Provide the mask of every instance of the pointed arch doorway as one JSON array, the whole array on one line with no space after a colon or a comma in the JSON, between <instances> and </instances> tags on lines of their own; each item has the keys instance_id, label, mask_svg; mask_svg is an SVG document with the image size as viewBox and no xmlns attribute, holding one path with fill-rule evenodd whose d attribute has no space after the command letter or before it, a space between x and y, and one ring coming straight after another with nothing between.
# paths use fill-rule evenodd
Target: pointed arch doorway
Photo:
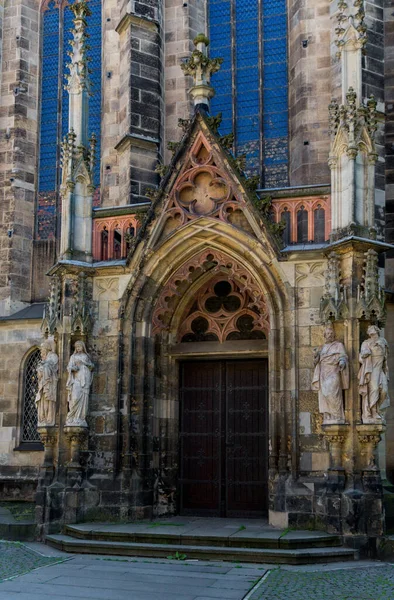
<instances>
[{"instance_id":1,"label":"pointed arch doorway","mask_svg":"<svg viewBox=\"0 0 394 600\"><path fill-rule=\"evenodd\" d=\"M163 358L161 374L168 373L176 400L178 429L177 444L177 479L176 486L177 510L184 515L235 517L266 517L268 509L268 355L270 324L269 301L257 276L233 256L208 248L195 255L174 272L160 292L152 316L154 334L161 335Z\"/></svg>"},{"instance_id":2,"label":"pointed arch doorway","mask_svg":"<svg viewBox=\"0 0 394 600\"><path fill-rule=\"evenodd\" d=\"M186 515L233 517L261 517L267 515L268 448L268 359L246 359L229 359L180 362L180 513Z\"/></svg>"}]
</instances>

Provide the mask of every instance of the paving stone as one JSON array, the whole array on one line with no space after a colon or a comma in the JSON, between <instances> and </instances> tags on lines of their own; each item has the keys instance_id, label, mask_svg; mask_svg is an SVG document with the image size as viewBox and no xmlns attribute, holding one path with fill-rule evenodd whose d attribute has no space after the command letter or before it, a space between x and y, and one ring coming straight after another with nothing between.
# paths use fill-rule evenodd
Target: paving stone
<instances>
[{"instance_id":1,"label":"paving stone","mask_svg":"<svg viewBox=\"0 0 394 600\"><path fill-rule=\"evenodd\" d=\"M355 600L392 600L394 596L394 565L387 565L383 569L375 567L368 568L328 570L324 572L290 572L284 569L276 569L271 571L263 583L250 598L250 600L273 600L304 599L315 598L319 600Z\"/></svg>"}]
</instances>

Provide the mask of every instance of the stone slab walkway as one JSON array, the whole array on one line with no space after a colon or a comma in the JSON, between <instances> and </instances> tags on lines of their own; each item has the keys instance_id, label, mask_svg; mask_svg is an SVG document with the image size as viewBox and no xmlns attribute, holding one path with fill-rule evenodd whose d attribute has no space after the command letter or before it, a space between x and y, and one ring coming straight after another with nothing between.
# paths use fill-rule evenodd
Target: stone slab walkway
<instances>
[{"instance_id":1,"label":"stone slab walkway","mask_svg":"<svg viewBox=\"0 0 394 600\"><path fill-rule=\"evenodd\" d=\"M3 566L3 573L14 579L0 581L0 600L126 600L225 600L394 600L394 565L371 561L325 565L315 565L273 568L269 565L255 565L167 559L139 559L82 555L69 555L37 543L22 544L5 544L9 547L8 558L2 551L6 546L0 541L0 562ZM25 574L18 576L22 571L22 564Z\"/></svg>"}]
</instances>

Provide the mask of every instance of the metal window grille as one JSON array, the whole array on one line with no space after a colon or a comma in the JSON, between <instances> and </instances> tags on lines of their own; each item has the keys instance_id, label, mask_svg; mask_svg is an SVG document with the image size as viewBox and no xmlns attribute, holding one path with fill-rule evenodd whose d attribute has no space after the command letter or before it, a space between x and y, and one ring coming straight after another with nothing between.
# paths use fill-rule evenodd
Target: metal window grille
<instances>
[{"instance_id":1,"label":"metal window grille","mask_svg":"<svg viewBox=\"0 0 394 600\"><path fill-rule=\"evenodd\" d=\"M22 425L22 442L40 442L40 438L37 429L37 410L35 400L38 389L37 366L40 360L40 350L36 348L30 355L26 363L24 372L23 391Z\"/></svg>"}]
</instances>

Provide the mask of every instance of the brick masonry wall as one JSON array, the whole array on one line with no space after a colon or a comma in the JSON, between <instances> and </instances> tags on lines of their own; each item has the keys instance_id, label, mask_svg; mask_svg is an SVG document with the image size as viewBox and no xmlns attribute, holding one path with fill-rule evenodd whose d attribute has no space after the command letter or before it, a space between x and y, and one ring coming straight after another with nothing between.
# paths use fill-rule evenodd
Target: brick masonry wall
<instances>
[{"instance_id":1,"label":"brick masonry wall","mask_svg":"<svg viewBox=\"0 0 394 600\"><path fill-rule=\"evenodd\" d=\"M290 139L290 185L323 184L331 181L327 162L329 150L328 121L328 106L331 96L330 73L330 36L331 27L329 9L329 3L325 0L289 0L289 113ZM307 48L302 47L304 39L308 43Z\"/></svg>"},{"instance_id":2,"label":"brick masonry wall","mask_svg":"<svg viewBox=\"0 0 394 600\"><path fill-rule=\"evenodd\" d=\"M37 91L38 87L39 23L38 2L34 0L14 0L8 2L4 10L2 49L2 74L0 118L0 315L6 315L14 312L30 301L32 240L34 225L35 177L37 141Z\"/></svg>"}]
</instances>

